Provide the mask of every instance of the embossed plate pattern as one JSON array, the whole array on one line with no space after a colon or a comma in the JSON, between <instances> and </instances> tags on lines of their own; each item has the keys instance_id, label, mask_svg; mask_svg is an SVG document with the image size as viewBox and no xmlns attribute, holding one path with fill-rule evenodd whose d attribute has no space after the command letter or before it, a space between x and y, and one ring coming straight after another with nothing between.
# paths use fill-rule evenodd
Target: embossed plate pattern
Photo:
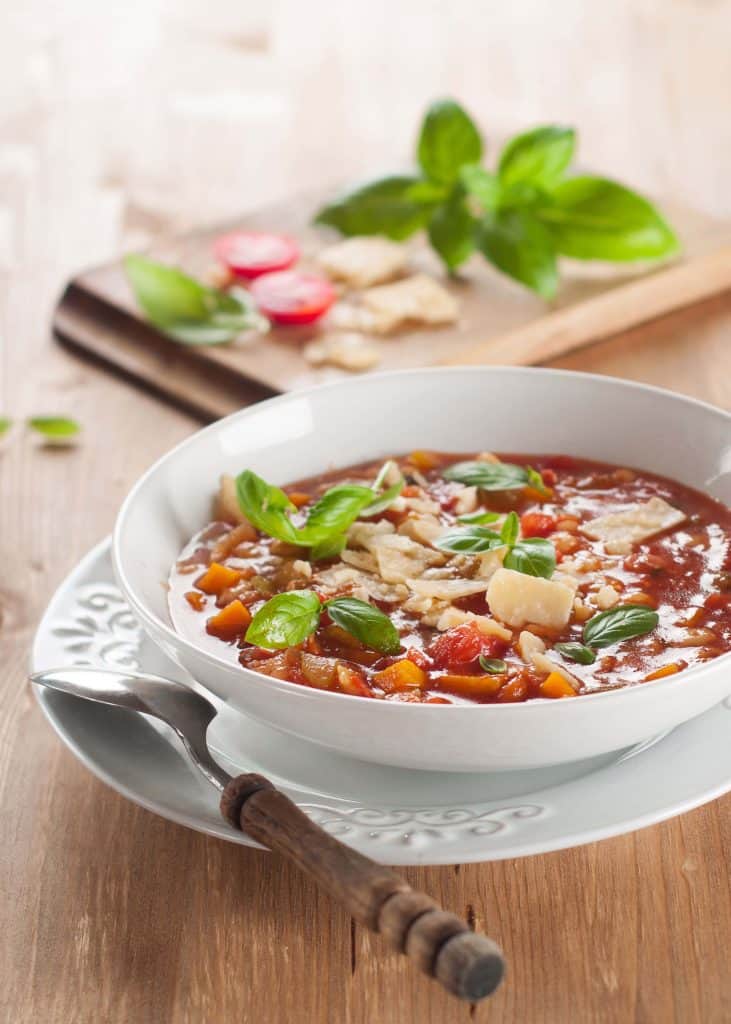
<instances>
[{"instance_id":1,"label":"embossed plate pattern","mask_svg":"<svg viewBox=\"0 0 731 1024\"><path fill-rule=\"evenodd\" d=\"M267 774L322 826L374 858L393 864L462 862L509 858L572 846L643 827L707 802L731 789L731 746L728 742L731 700L673 731L626 752L579 764L538 771L472 775L409 771L369 764L327 752L296 738L283 735L223 707L209 732L209 741L221 763L230 771L253 769ZM192 769L171 731L159 723L131 713L40 690L35 695L63 742L98 776L129 799L173 821L234 842L257 845L229 828L218 816L216 792ZM32 654L33 669L76 664L101 664L183 677L182 671L145 638L114 583L107 540L88 555L60 587L40 624Z\"/></svg>"}]
</instances>

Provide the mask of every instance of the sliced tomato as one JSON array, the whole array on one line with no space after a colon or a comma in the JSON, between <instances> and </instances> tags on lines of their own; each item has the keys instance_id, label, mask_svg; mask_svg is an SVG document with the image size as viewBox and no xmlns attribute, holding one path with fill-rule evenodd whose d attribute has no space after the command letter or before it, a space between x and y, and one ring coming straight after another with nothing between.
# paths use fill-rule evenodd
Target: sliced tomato
<instances>
[{"instance_id":1,"label":"sliced tomato","mask_svg":"<svg viewBox=\"0 0 731 1024\"><path fill-rule=\"evenodd\" d=\"M324 315L333 303L336 296L333 287L326 279L310 274L291 270L263 275L253 282L250 291L260 311L276 323L288 325L311 323Z\"/></svg>"},{"instance_id":2,"label":"sliced tomato","mask_svg":"<svg viewBox=\"0 0 731 1024\"><path fill-rule=\"evenodd\" d=\"M217 258L237 277L252 280L262 275L288 269L299 259L300 253L299 247L295 241L287 236L270 233L237 231L219 237L214 243L214 251Z\"/></svg>"}]
</instances>

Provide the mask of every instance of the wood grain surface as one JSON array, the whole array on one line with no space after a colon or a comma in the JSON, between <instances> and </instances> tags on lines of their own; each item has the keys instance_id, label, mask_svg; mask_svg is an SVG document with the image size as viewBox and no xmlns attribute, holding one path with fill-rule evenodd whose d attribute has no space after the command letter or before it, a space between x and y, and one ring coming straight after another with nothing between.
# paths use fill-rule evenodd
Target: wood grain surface
<instances>
[{"instance_id":1,"label":"wood grain surface","mask_svg":"<svg viewBox=\"0 0 731 1024\"><path fill-rule=\"evenodd\" d=\"M731 946L731 796L642 832L551 855L493 864L406 869L405 879L496 938L508 957L511 972L495 998L472 1012L411 969L279 858L194 834L128 803L90 776L52 734L24 681L34 628L53 589L86 551L109 531L125 491L153 460L196 428L197 422L51 345L48 324L60 287L72 274L158 236L214 221L320 183L399 165L419 111L436 92L457 93L491 129L504 131L557 117L578 125L587 162L722 218L731 215L729 117L731 4L726 0L624 0L590 8L577 0L487 5L388 1L260 5L220 0L214 22L202 0L133 2L115 7L77 0L61 5L32 0L13 9L0 37L0 411L19 419L35 413L68 412L84 422L85 440L74 452L43 451L19 428L0 453L0 823L0 1021L4 1024L483 1024L724 1024L731 1019L728 951ZM660 384L731 408L731 300L726 296L561 360L561 364ZM311 114L328 108L331 131L313 132Z\"/></svg>"}]
</instances>

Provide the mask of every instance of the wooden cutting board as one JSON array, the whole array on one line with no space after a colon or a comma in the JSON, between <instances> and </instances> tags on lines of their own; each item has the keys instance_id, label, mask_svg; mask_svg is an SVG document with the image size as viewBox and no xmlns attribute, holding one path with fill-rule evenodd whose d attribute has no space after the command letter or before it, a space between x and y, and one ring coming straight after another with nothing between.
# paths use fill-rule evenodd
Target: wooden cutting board
<instances>
[{"instance_id":1,"label":"wooden cutting board","mask_svg":"<svg viewBox=\"0 0 731 1024\"><path fill-rule=\"evenodd\" d=\"M446 280L435 257L419 239L410 244L412 267L438 275L460 300L460 323L446 328L407 330L380 341L382 357L378 370L441 364L493 363L538 364L731 288L731 225L667 203L662 205L684 244L683 259L673 264L642 269L566 262L558 297L550 305L491 269L481 257L473 257L456 280ZM347 377L347 370L311 366L302 355L303 345L325 327L279 328L245 343L214 347L186 347L168 339L143 321L127 284L120 260L79 274L68 285L54 313L53 332L63 344L92 357L206 419L217 418L264 396ZM162 241L149 252L154 259L179 264L198 277L212 270L211 240L224 232L241 226L296 235L302 246L304 266L313 264L317 252L334 237L309 225L314 212L334 191L328 191L269 208L214 228Z\"/></svg>"}]
</instances>

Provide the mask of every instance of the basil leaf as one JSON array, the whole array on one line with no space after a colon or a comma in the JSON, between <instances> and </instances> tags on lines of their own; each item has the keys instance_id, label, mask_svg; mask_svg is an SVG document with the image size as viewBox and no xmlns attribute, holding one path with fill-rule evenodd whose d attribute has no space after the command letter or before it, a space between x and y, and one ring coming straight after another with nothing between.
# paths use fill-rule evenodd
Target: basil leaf
<instances>
[{"instance_id":1,"label":"basil leaf","mask_svg":"<svg viewBox=\"0 0 731 1024\"><path fill-rule=\"evenodd\" d=\"M420 205L427 204L436 205L444 202L448 199L450 192L450 186L424 179L417 179L407 190L406 197Z\"/></svg>"},{"instance_id":2,"label":"basil leaf","mask_svg":"<svg viewBox=\"0 0 731 1024\"><path fill-rule=\"evenodd\" d=\"M554 298L558 284L558 273L556 257L556 245L552 234L545 225L526 209L516 208L486 213L481 223L478 240L478 247L486 258L502 272L532 289L544 298Z\"/></svg>"},{"instance_id":3,"label":"basil leaf","mask_svg":"<svg viewBox=\"0 0 731 1024\"><path fill-rule=\"evenodd\" d=\"M514 464L498 462L467 461L455 463L447 468L442 474L445 479L459 482L488 491L495 491L514 490L524 488L528 481L528 474L524 468Z\"/></svg>"},{"instance_id":4,"label":"basil leaf","mask_svg":"<svg viewBox=\"0 0 731 1024\"><path fill-rule=\"evenodd\" d=\"M503 562L504 567L532 576L550 579L556 567L555 548L550 542L542 538L527 538L516 543L508 553Z\"/></svg>"},{"instance_id":5,"label":"basil leaf","mask_svg":"<svg viewBox=\"0 0 731 1024\"><path fill-rule=\"evenodd\" d=\"M578 642L555 643L554 648L563 656L579 664L586 665L594 663L596 659L596 654L592 649Z\"/></svg>"},{"instance_id":6,"label":"basil leaf","mask_svg":"<svg viewBox=\"0 0 731 1024\"><path fill-rule=\"evenodd\" d=\"M520 522L516 513L512 510L506 517L502 525L500 533L500 537L504 545L511 547L516 543L518 537Z\"/></svg>"},{"instance_id":7,"label":"basil leaf","mask_svg":"<svg viewBox=\"0 0 731 1024\"><path fill-rule=\"evenodd\" d=\"M184 344L214 345L229 342L244 330L264 330L269 325L255 310L249 296L241 289L232 290L231 294L207 287L176 268L157 263L142 256L133 254L126 257L124 263L127 277L140 307L153 325L167 335Z\"/></svg>"},{"instance_id":8,"label":"basil leaf","mask_svg":"<svg viewBox=\"0 0 731 1024\"><path fill-rule=\"evenodd\" d=\"M484 148L479 131L465 110L453 100L445 99L432 104L428 110L422 124L417 147L418 161L427 177L439 183L450 184L456 180L463 164L480 162Z\"/></svg>"},{"instance_id":9,"label":"basil leaf","mask_svg":"<svg viewBox=\"0 0 731 1024\"><path fill-rule=\"evenodd\" d=\"M410 189L418 183L419 179L407 176L392 176L368 183L345 195L333 203L322 208L315 217L315 223L334 227L346 236L380 234L396 240L403 240L427 225L434 205L413 200Z\"/></svg>"},{"instance_id":10,"label":"basil leaf","mask_svg":"<svg viewBox=\"0 0 731 1024\"><path fill-rule=\"evenodd\" d=\"M526 468L528 483L533 489L544 495L548 494L549 490L546 486L540 473L532 467L528 466Z\"/></svg>"},{"instance_id":11,"label":"basil leaf","mask_svg":"<svg viewBox=\"0 0 731 1024\"><path fill-rule=\"evenodd\" d=\"M506 662L500 659L487 658L485 655L480 655L478 661L483 670L489 674L499 674L507 671L507 666Z\"/></svg>"},{"instance_id":12,"label":"basil leaf","mask_svg":"<svg viewBox=\"0 0 731 1024\"><path fill-rule=\"evenodd\" d=\"M506 185L522 182L526 182L546 188L550 188L556 184L571 161L575 147L576 133L572 128L551 125L540 127L514 137L507 143L500 156L498 171L501 182Z\"/></svg>"},{"instance_id":13,"label":"basil leaf","mask_svg":"<svg viewBox=\"0 0 731 1024\"><path fill-rule=\"evenodd\" d=\"M585 624L583 630L583 639L586 644L596 648L602 648L629 639L647 634L657 627L659 620L657 612L642 605L625 605L612 608L596 615Z\"/></svg>"},{"instance_id":14,"label":"basil leaf","mask_svg":"<svg viewBox=\"0 0 731 1024\"><path fill-rule=\"evenodd\" d=\"M372 490L364 486L352 484L342 484L329 489L317 501L310 511L305 524L297 533L299 543L307 545L317 544L334 535L345 532L358 516L362 509L372 502L373 496Z\"/></svg>"},{"instance_id":15,"label":"basil leaf","mask_svg":"<svg viewBox=\"0 0 731 1024\"><path fill-rule=\"evenodd\" d=\"M69 418L53 416L54 417L34 417L27 420L27 426L43 436L46 442L60 444L73 442L80 433L82 427L74 420Z\"/></svg>"},{"instance_id":16,"label":"basil leaf","mask_svg":"<svg viewBox=\"0 0 731 1024\"><path fill-rule=\"evenodd\" d=\"M499 181L497 177L478 164L463 166L460 171L459 178L461 184L469 196L474 197L485 210L496 210L501 200L501 190Z\"/></svg>"},{"instance_id":17,"label":"basil leaf","mask_svg":"<svg viewBox=\"0 0 731 1024\"><path fill-rule=\"evenodd\" d=\"M298 531L285 512L295 511L295 507L284 492L269 484L250 470L244 470L236 479L236 488L239 505L246 518L258 529L270 536L292 544L298 543Z\"/></svg>"},{"instance_id":18,"label":"basil leaf","mask_svg":"<svg viewBox=\"0 0 731 1024\"><path fill-rule=\"evenodd\" d=\"M500 513L488 512L481 510L475 512L462 515L457 517L457 522L476 525L482 525L497 521L500 517Z\"/></svg>"},{"instance_id":19,"label":"basil leaf","mask_svg":"<svg viewBox=\"0 0 731 1024\"><path fill-rule=\"evenodd\" d=\"M361 518L371 517L387 509L400 494L405 484L405 480L401 479L365 506L360 513Z\"/></svg>"},{"instance_id":20,"label":"basil leaf","mask_svg":"<svg viewBox=\"0 0 731 1024\"><path fill-rule=\"evenodd\" d=\"M331 599L325 606L332 621L357 639L366 647L388 654L397 654L401 648L399 634L390 618L374 606L355 598L344 597Z\"/></svg>"},{"instance_id":21,"label":"basil leaf","mask_svg":"<svg viewBox=\"0 0 731 1024\"><path fill-rule=\"evenodd\" d=\"M12 420L7 417L0 417L0 438L9 430L12 425Z\"/></svg>"},{"instance_id":22,"label":"basil leaf","mask_svg":"<svg viewBox=\"0 0 731 1024\"><path fill-rule=\"evenodd\" d=\"M664 257L679 252L679 243L673 231L657 210L648 200L616 182L599 177L581 176L563 182L555 188L552 194L552 205L540 211L538 215L551 232L557 252L578 259L601 259L619 262Z\"/></svg>"},{"instance_id":23,"label":"basil leaf","mask_svg":"<svg viewBox=\"0 0 731 1024\"><path fill-rule=\"evenodd\" d=\"M443 261L448 271L452 272L469 258L475 249L477 221L468 210L461 193L452 196L448 202L438 207L434 212L428 226L428 234L431 245Z\"/></svg>"},{"instance_id":24,"label":"basil leaf","mask_svg":"<svg viewBox=\"0 0 731 1024\"><path fill-rule=\"evenodd\" d=\"M321 605L319 598L313 591L293 591L279 594L267 601L255 614L244 636L247 642L266 649L282 649L299 644L316 630L320 621Z\"/></svg>"},{"instance_id":25,"label":"basil leaf","mask_svg":"<svg viewBox=\"0 0 731 1024\"><path fill-rule=\"evenodd\" d=\"M337 557L345 547L348 539L344 533L332 536L312 546L309 553L309 557L311 561L317 561Z\"/></svg>"},{"instance_id":26,"label":"basil leaf","mask_svg":"<svg viewBox=\"0 0 731 1024\"><path fill-rule=\"evenodd\" d=\"M480 553L504 546L504 542L499 534L479 526L473 526L460 530L448 531L434 541L434 546L445 551L461 553Z\"/></svg>"}]
</instances>

